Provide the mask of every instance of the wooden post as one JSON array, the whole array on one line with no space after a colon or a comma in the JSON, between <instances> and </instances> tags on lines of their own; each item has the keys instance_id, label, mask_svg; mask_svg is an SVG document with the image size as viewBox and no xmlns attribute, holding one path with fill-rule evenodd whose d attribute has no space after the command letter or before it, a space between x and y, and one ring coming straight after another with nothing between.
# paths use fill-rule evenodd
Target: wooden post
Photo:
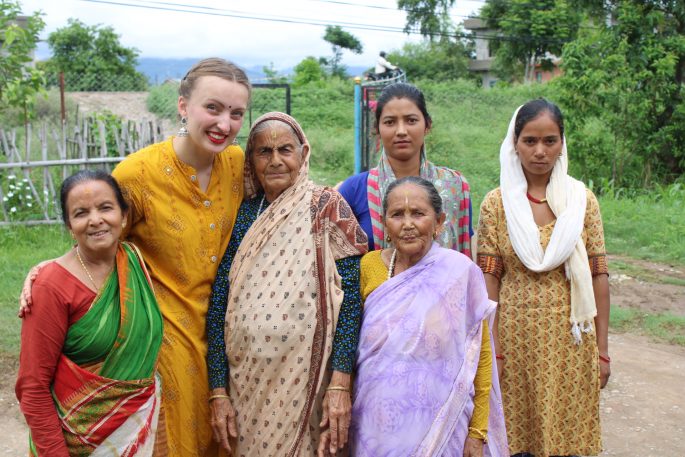
<instances>
[{"instance_id":1,"label":"wooden post","mask_svg":"<svg viewBox=\"0 0 685 457\"><path fill-rule=\"evenodd\" d=\"M97 120L98 131L100 138L100 157L107 157L108 153L107 145L106 140L106 136L107 134L105 125L102 120Z\"/></svg>"},{"instance_id":2,"label":"wooden post","mask_svg":"<svg viewBox=\"0 0 685 457\"><path fill-rule=\"evenodd\" d=\"M66 120L66 116L65 93L65 88L64 73L60 71L59 77L60 97L61 117L61 121L64 126Z\"/></svg>"}]
</instances>

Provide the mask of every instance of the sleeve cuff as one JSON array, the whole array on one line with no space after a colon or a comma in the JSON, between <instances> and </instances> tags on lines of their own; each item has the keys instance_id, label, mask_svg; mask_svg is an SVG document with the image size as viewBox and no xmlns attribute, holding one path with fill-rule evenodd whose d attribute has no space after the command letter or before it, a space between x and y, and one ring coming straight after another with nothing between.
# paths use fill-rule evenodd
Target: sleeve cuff
<instances>
[{"instance_id":1,"label":"sleeve cuff","mask_svg":"<svg viewBox=\"0 0 685 457\"><path fill-rule=\"evenodd\" d=\"M497 279L501 279L504 272L504 266L502 258L499 256L488 254L477 254L477 261L479 267L480 267L484 274L486 273L494 275Z\"/></svg>"}]
</instances>

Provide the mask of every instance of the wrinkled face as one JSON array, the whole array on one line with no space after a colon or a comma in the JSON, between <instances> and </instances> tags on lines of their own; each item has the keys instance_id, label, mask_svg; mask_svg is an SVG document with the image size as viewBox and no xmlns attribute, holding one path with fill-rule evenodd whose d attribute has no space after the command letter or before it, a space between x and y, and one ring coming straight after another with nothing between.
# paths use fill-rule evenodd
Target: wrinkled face
<instances>
[{"instance_id":1,"label":"wrinkled face","mask_svg":"<svg viewBox=\"0 0 685 457\"><path fill-rule=\"evenodd\" d=\"M424 189L414 184L408 183L395 187L388 196L388 204L384 218L385 232L390 238L395 248L402 254L420 259L429 251L433 240L445 219L445 213L437 215L431 204L427 193Z\"/></svg>"},{"instance_id":2,"label":"wrinkled face","mask_svg":"<svg viewBox=\"0 0 685 457\"><path fill-rule=\"evenodd\" d=\"M417 157L420 153L425 136L429 129L422 113L413 101L407 98L395 98L387 102L380 115L378 128L385 151L389 158L401 161L406 161Z\"/></svg>"},{"instance_id":3,"label":"wrinkled face","mask_svg":"<svg viewBox=\"0 0 685 457\"><path fill-rule=\"evenodd\" d=\"M562 152L563 142L559 127L549 113L543 112L536 118L528 122L523 128L515 144L517 153L520 159L524 173L528 179L533 176L549 178L556 162Z\"/></svg>"},{"instance_id":4,"label":"wrinkled face","mask_svg":"<svg viewBox=\"0 0 685 457\"><path fill-rule=\"evenodd\" d=\"M87 250L94 253L98 253L112 249L116 244L120 236L125 215L118 203L114 191L106 182L98 180L92 180L80 183L73 187L67 196L66 203L66 209L68 216L68 224L81 250Z\"/></svg>"},{"instance_id":5,"label":"wrinkled face","mask_svg":"<svg viewBox=\"0 0 685 457\"><path fill-rule=\"evenodd\" d=\"M178 99L178 109L181 116L187 118L188 138L198 150L217 153L222 151L234 140L243 124L244 115L246 111L249 97L248 89L241 84L215 76L202 76L196 80L192 93L188 99L182 96Z\"/></svg>"},{"instance_id":6,"label":"wrinkled face","mask_svg":"<svg viewBox=\"0 0 685 457\"><path fill-rule=\"evenodd\" d=\"M307 146L299 147L297 139L290 127L279 122L275 127L263 131L255 135L253 142L252 154L251 158L256 176L265 192L267 198L271 201L296 182L304 156L307 152Z\"/></svg>"}]
</instances>

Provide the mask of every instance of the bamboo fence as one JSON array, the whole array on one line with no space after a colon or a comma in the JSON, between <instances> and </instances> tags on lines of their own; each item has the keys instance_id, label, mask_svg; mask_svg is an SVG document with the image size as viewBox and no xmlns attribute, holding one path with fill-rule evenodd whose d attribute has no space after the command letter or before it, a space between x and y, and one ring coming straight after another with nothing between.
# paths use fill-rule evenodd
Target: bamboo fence
<instances>
[{"instance_id":1,"label":"bamboo fence","mask_svg":"<svg viewBox=\"0 0 685 457\"><path fill-rule=\"evenodd\" d=\"M30 124L18 129L0 130L0 203L2 220L0 226L13 224L34 225L60 222L58 189L61 181L79 169L98 168L109 171L129 154L146 146L162 140L162 128L156 121L124 121L118 126L108 126L100 119L85 117L69 127L64 124L57 126L44 122L35 127Z\"/></svg>"}]
</instances>

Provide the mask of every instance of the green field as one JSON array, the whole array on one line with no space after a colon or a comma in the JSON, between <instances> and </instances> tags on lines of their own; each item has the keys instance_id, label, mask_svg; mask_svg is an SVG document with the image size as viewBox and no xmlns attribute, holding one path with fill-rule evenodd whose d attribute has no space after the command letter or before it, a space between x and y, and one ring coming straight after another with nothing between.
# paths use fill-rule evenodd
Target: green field
<instances>
[{"instance_id":1,"label":"green field","mask_svg":"<svg viewBox=\"0 0 685 457\"><path fill-rule=\"evenodd\" d=\"M488 90L477 89L465 82L441 83L419 83L424 90L434 122L427 140L428 157L436 163L456 168L466 176L472 187L474 215L476 219L481 200L487 192L499 184L499 147L514 109L526 100L548 94L547 86L536 85ZM640 193L610 192L599 196L604 222L608 253L681 265L685 264L685 188L677 183L668 187ZM335 83L326 89L293 90L292 114L300 120L312 146L312 176L318 183L335 184L351 174L353 166L353 86L346 83ZM69 248L71 240L62 227L0 228L0 268L3 273L0 277L0 354L17 355L20 321L16 317L17 299L23 278L30 267L38 261L56 257ZM621 328L633 328L624 322L637 322L651 334L659 334L664 326L645 319L638 320L632 315L617 315L617 320L611 321ZM569 151L570 159L573 162L573 151Z\"/></svg>"}]
</instances>

